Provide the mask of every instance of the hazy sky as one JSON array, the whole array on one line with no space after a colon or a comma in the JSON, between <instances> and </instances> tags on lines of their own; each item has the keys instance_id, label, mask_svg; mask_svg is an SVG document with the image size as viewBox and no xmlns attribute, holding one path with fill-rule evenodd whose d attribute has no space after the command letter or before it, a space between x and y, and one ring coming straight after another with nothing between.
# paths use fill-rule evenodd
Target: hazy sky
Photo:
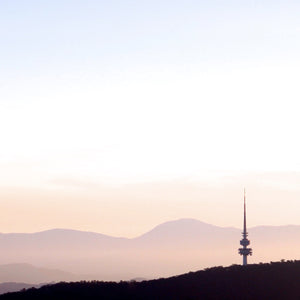
<instances>
[{"instance_id":1,"label":"hazy sky","mask_svg":"<svg viewBox=\"0 0 300 300\"><path fill-rule=\"evenodd\" d=\"M83 229L118 235L134 235L172 218L191 217L224 226L241 226L240 212L243 186L248 188L251 225L295 223L300 225L300 146L299 137L300 9L299 1L213 1L186 0L118 1L74 0L32 1L2 0L0 4L0 188L0 231L33 231L56 227ZM266 208L272 202L272 210Z\"/></svg>"}]
</instances>

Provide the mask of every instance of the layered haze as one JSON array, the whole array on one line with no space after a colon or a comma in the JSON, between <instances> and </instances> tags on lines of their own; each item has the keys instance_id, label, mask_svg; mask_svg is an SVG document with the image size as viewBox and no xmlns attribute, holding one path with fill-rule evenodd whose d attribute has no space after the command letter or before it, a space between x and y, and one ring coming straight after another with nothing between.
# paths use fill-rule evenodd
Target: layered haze
<instances>
[{"instance_id":1,"label":"layered haze","mask_svg":"<svg viewBox=\"0 0 300 300\"><path fill-rule=\"evenodd\" d=\"M295 1L269 0L243 2L236 0L187 1L69 0L35 1L0 1L0 233L0 281L18 281L32 284L49 281L91 279L114 280L168 276L217 265L228 265L241 262L237 250L241 236L243 189L246 188L249 235L254 255L248 261L255 262L285 259L299 259L300 248L296 238L300 233L300 177L299 142L300 2Z\"/></svg>"},{"instance_id":2,"label":"layered haze","mask_svg":"<svg viewBox=\"0 0 300 300\"><path fill-rule=\"evenodd\" d=\"M72 280L129 280L135 278L152 278L165 277L214 266L237 264L241 263L241 258L238 254L239 242L241 238L241 230L236 228L215 226L192 219L183 219L164 223L144 234L133 239L112 237L97 233L61 229L57 229L31 234L0 234L0 249L1 253L0 264L9 264L0 268L0 280L5 281L18 281L28 283L39 283L47 281ZM249 263L276 261L283 259L299 259L300 245L294 237L300 235L300 226L262 226L249 229L249 236L253 250L253 257L249 257ZM16 261L28 264L26 265L15 265ZM29 264L36 266L30 268Z\"/></svg>"}]
</instances>

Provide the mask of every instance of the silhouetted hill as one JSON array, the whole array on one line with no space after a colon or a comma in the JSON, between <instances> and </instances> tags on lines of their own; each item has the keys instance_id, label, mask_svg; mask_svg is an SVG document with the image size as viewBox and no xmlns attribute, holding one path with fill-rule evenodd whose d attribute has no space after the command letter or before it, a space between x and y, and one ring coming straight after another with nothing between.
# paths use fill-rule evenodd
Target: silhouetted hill
<instances>
[{"instance_id":1,"label":"silhouetted hill","mask_svg":"<svg viewBox=\"0 0 300 300\"><path fill-rule=\"evenodd\" d=\"M139 282L122 282L118 283L110 282L85 282L63 283L41 287L40 289L30 289L24 292L12 293L0 296L0 300L11 299L41 299L45 300L50 299L87 299L124 300L199 300L203 299L254 300L264 299L287 300L300 299L300 261L290 261L286 262L278 262L267 264L263 264L249 265L246 267L235 265L228 267L216 267L197 272L193 272L170 278Z\"/></svg>"}]
</instances>

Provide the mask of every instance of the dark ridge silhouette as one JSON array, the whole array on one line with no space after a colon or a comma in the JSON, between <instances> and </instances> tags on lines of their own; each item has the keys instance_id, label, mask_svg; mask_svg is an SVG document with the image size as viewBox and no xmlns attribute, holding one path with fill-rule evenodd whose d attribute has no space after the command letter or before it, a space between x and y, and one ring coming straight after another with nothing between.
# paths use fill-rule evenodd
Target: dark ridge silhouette
<instances>
[{"instance_id":1,"label":"dark ridge silhouette","mask_svg":"<svg viewBox=\"0 0 300 300\"><path fill-rule=\"evenodd\" d=\"M45 286L38 289L33 288L22 292L10 293L0 296L0 300L11 299L41 299L45 300L50 299L87 299L124 300L191 300L212 299L245 300L274 299L287 300L300 299L300 261L282 261L280 262L272 262L268 264L255 264L246 266L234 265L227 267L215 267L199 271L168 278L139 282L130 281L113 282L85 281L69 283L62 282L57 284Z\"/></svg>"}]
</instances>

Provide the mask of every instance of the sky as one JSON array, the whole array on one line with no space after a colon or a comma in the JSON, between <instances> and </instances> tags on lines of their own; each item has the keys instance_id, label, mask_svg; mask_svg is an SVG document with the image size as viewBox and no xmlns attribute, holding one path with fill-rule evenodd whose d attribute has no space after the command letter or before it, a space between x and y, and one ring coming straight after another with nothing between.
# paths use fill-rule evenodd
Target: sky
<instances>
[{"instance_id":1,"label":"sky","mask_svg":"<svg viewBox=\"0 0 300 300\"><path fill-rule=\"evenodd\" d=\"M119 236L133 236L143 233L159 223L172 219L190 217L218 225L241 227L241 204L244 186L247 190L250 225L271 224L300 224L300 169L299 114L300 26L298 1L208 1L143 1L99 1L93 0L11 1L1 0L0 6L0 232L30 232L59 227L94 231Z\"/></svg>"}]
</instances>

